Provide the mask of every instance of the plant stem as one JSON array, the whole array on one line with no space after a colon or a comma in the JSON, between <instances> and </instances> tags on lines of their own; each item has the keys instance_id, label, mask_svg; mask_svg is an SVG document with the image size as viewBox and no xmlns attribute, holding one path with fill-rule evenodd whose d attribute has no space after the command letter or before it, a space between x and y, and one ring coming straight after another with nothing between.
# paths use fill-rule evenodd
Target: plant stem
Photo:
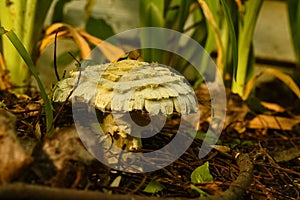
<instances>
[{"instance_id":1,"label":"plant stem","mask_svg":"<svg viewBox=\"0 0 300 200\"><path fill-rule=\"evenodd\" d=\"M242 96L243 94L246 82L250 77L247 73L249 67L254 67L252 66L248 66L248 58L252 41L254 31L258 15L262 4L262 0L249 0L249 1L245 3L245 12L244 16L240 16L241 19L239 23L239 28L238 51L238 64L236 77L236 81L233 81L232 87L232 91Z\"/></svg>"}]
</instances>

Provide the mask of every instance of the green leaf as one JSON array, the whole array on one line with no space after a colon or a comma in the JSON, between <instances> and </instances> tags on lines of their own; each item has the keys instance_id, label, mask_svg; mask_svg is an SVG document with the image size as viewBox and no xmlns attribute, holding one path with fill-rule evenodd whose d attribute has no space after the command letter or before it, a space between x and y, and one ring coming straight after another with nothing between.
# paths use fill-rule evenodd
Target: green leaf
<instances>
[{"instance_id":1,"label":"green leaf","mask_svg":"<svg viewBox=\"0 0 300 200\"><path fill-rule=\"evenodd\" d=\"M191 181L194 183L206 183L213 182L213 178L211 174L210 173L209 168L209 164L210 163L206 162L204 164L198 167L192 172L191 177Z\"/></svg>"},{"instance_id":2,"label":"green leaf","mask_svg":"<svg viewBox=\"0 0 300 200\"><path fill-rule=\"evenodd\" d=\"M244 16L242 16L239 23L238 54L238 66L236 76L236 81L233 82L232 87L232 91L242 96L244 93L245 86L247 79L251 78L247 73L248 70L249 72L249 67L255 67L253 65L249 66L249 56L250 54L253 37L255 27L259 12L263 2L262 0L257 0L255 1L249 1L245 2L245 12Z\"/></svg>"},{"instance_id":3,"label":"green leaf","mask_svg":"<svg viewBox=\"0 0 300 200\"><path fill-rule=\"evenodd\" d=\"M143 27L164 27L165 25L164 12L164 1L158 0L141 0L139 1L140 5L140 25ZM142 49L141 53L142 57L145 61L151 62L155 62L164 63L163 60L163 53L161 50L155 49ZM150 44L157 43L164 44L160 42L163 42L167 40L164 38L156 38L152 35L146 31L142 34L141 40L142 48L143 46L147 46Z\"/></svg>"},{"instance_id":4,"label":"green leaf","mask_svg":"<svg viewBox=\"0 0 300 200\"><path fill-rule=\"evenodd\" d=\"M164 2L160 0L150 0L144 1L146 0L140 0L140 14L141 26L144 27L162 27L165 25L164 16Z\"/></svg>"},{"instance_id":5,"label":"green leaf","mask_svg":"<svg viewBox=\"0 0 300 200\"><path fill-rule=\"evenodd\" d=\"M205 17L204 16L202 10L198 9L197 10L193 12L193 19L195 23L194 27L195 27L194 31L191 37L198 42L203 46L204 46L206 37L207 37L207 33Z\"/></svg>"},{"instance_id":6,"label":"green leaf","mask_svg":"<svg viewBox=\"0 0 300 200\"><path fill-rule=\"evenodd\" d=\"M289 19L291 34L293 42L294 49L295 51L298 64L300 67L300 38L299 36L300 32L299 28L300 24L300 1L298 0L287 0L287 5L288 9Z\"/></svg>"},{"instance_id":7,"label":"green leaf","mask_svg":"<svg viewBox=\"0 0 300 200\"><path fill-rule=\"evenodd\" d=\"M181 1L180 7L179 10L178 23L178 27L174 27L180 32L183 32L184 28L185 25L189 15L190 11L189 9L191 5L193 2L193 0L184 0L186 1Z\"/></svg>"},{"instance_id":8,"label":"green leaf","mask_svg":"<svg viewBox=\"0 0 300 200\"><path fill-rule=\"evenodd\" d=\"M31 56L33 53L37 53L38 49L39 48L35 48L38 42L41 37L44 26L44 23L48 12L52 3L52 0L27 0L26 10L25 15L24 23L19 25L24 27L23 28L24 34L23 40L21 40L22 44L23 44ZM32 5L35 4L34 6Z\"/></svg>"},{"instance_id":9,"label":"green leaf","mask_svg":"<svg viewBox=\"0 0 300 200\"><path fill-rule=\"evenodd\" d=\"M2 35L6 33L5 29L2 27L0 27L0 35Z\"/></svg>"},{"instance_id":10,"label":"green leaf","mask_svg":"<svg viewBox=\"0 0 300 200\"><path fill-rule=\"evenodd\" d=\"M154 179L150 181L148 185L147 185L143 191L147 193L155 194L156 193L163 190L166 187L164 186L160 183Z\"/></svg>"},{"instance_id":11,"label":"green leaf","mask_svg":"<svg viewBox=\"0 0 300 200\"><path fill-rule=\"evenodd\" d=\"M86 31L92 35L93 35L104 40L111 36L112 36L115 34L112 27L104 20L102 19L98 19L93 17L89 17L91 18L88 18L85 29L86 29Z\"/></svg>"},{"instance_id":12,"label":"green leaf","mask_svg":"<svg viewBox=\"0 0 300 200\"><path fill-rule=\"evenodd\" d=\"M261 104L261 100L257 97L255 96L253 92L251 94L246 101L247 104L250 109L254 112L258 114L263 113L264 113L268 110Z\"/></svg>"},{"instance_id":13,"label":"green leaf","mask_svg":"<svg viewBox=\"0 0 300 200\"><path fill-rule=\"evenodd\" d=\"M43 27L46 16L52 2L52 0L22 0L6 1L2 0L4 1L0 1L0 16L1 26L2 26L9 30L13 30L18 37L22 44L29 53L31 55L37 55L37 50L36 46L38 41L41 37ZM10 72L10 79L13 84L18 86L23 85L28 85L30 81L29 72L26 67L20 56L11 43L8 38L4 37L2 39L2 51L4 59L6 63L7 68ZM14 91L23 92L22 88ZM11 4L7 5L7 2L12 2Z\"/></svg>"},{"instance_id":14,"label":"green leaf","mask_svg":"<svg viewBox=\"0 0 300 200\"><path fill-rule=\"evenodd\" d=\"M53 115L51 102L46 93L42 83L39 78L38 73L34 64L31 58L31 57L17 36L13 31L6 31L2 26L0 29L0 33L4 33L8 38L21 56L28 67L28 68L36 80L38 84L44 104L45 109L46 117L47 135L50 136L52 135L54 131L53 124Z\"/></svg>"},{"instance_id":15,"label":"green leaf","mask_svg":"<svg viewBox=\"0 0 300 200\"><path fill-rule=\"evenodd\" d=\"M213 28L208 19L207 22L207 32L208 30L207 39L204 47L208 54L211 54L215 48L216 43L214 33ZM218 16L218 12L220 12L220 6L218 1L204 1L206 2L209 9L217 25L220 23L218 22L222 19ZM204 67L206 63L205 62Z\"/></svg>"},{"instance_id":16,"label":"green leaf","mask_svg":"<svg viewBox=\"0 0 300 200\"><path fill-rule=\"evenodd\" d=\"M52 17L52 23L63 22L63 11L66 4L72 0L58 0L56 4L55 5Z\"/></svg>"},{"instance_id":17,"label":"green leaf","mask_svg":"<svg viewBox=\"0 0 300 200\"><path fill-rule=\"evenodd\" d=\"M179 0L173 0L169 6L168 4L168 11L166 15L166 28L170 28L174 30L176 30L180 32L183 32L185 24L190 13L189 9L191 5L193 2L193 0L183 0L185 1Z\"/></svg>"},{"instance_id":18,"label":"green leaf","mask_svg":"<svg viewBox=\"0 0 300 200\"><path fill-rule=\"evenodd\" d=\"M206 136L206 133L204 132L198 131L195 137L195 139L197 139L204 140Z\"/></svg>"},{"instance_id":19,"label":"green leaf","mask_svg":"<svg viewBox=\"0 0 300 200\"><path fill-rule=\"evenodd\" d=\"M171 28L175 22L178 16L180 0L171 0L169 1L165 1L166 14L165 12L164 16L165 14L165 19L166 23L165 24L167 28Z\"/></svg>"},{"instance_id":20,"label":"green leaf","mask_svg":"<svg viewBox=\"0 0 300 200\"><path fill-rule=\"evenodd\" d=\"M230 44L232 48L231 47L232 55L232 60L233 76L235 80L236 78L237 67L238 59L238 54L237 39L235 31L233 22L232 17L226 2L224 1L226 0L221 0L223 8L225 15L225 17L229 31L229 35L231 43Z\"/></svg>"}]
</instances>

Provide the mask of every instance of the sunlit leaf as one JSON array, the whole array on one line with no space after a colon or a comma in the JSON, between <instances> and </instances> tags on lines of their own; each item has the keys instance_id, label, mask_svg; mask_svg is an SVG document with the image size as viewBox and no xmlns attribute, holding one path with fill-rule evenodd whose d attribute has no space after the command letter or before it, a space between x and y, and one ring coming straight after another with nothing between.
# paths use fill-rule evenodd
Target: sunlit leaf
<instances>
[{"instance_id":1,"label":"sunlit leaf","mask_svg":"<svg viewBox=\"0 0 300 200\"><path fill-rule=\"evenodd\" d=\"M141 26L146 27L163 27L165 22L164 21L164 2L160 0L151 0L143 1L145 0L141 0L139 1L140 5L140 13L142 17L140 18L141 22Z\"/></svg>"},{"instance_id":2,"label":"sunlit leaf","mask_svg":"<svg viewBox=\"0 0 300 200\"><path fill-rule=\"evenodd\" d=\"M143 191L147 193L155 194L156 193L163 190L165 187L160 183L154 179L150 181L148 185L147 185Z\"/></svg>"},{"instance_id":3,"label":"sunlit leaf","mask_svg":"<svg viewBox=\"0 0 300 200\"><path fill-rule=\"evenodd\" d=\"M30 0L6 1L2 0L4 1L0 1L0 16L1 26L8 30L13 30L18 37L22 44L29 53L30 55L34 55L35 47L42 34L42 30L45 18L52 2L52 0ZM30 83L29 72L26 67L21 57L9 40L8 38L4 37L1 40L2 51L3 55L8 71L10 71L10 81L15 85L19 86L23 85L27 85ZM24 92L24 88L20 88L14 91L19 92Z\"/></svg>"},{"instance_id":4,"label":"sunlit leaf","mask_svg":"<svg viewBox=\"0 0 300 200\"><path fill-rule=\"evenodd\" d=\"M213 178L211 174L210 175L209 164L210 163L206 162L204 164L198 167L192 172L191 177L191 181L194 183L206 183L213 182Z\"/></svg>"},{"instance_id":5,"label":"sunlit leaf","mask_svg":"<svg viewBox=\"0 0 300 200\"><path fill-rule=\"evenodd\" d=\"M245 11L244 15L240 17L239 24L238 47L238 61L237 66L236 81L233 81L232 88L231 88L233 92L239 94L241 97L244 93L245 85L247 80L249 76L248 72L252 70L248 67L254 68L254 65L249 65L251 57L251 48L253 37L255 27L259 12L263 2L262 0L258 0L254 1L247 1L244 6Z\"/></svg>"}]
</instances>

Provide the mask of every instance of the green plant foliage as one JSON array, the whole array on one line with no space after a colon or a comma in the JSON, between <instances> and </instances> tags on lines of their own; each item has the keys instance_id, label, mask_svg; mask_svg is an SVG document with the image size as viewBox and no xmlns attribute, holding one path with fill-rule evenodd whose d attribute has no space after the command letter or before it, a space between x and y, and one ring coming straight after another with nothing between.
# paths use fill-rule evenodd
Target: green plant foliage
<instances>
[{"instance_id":1,"label":"green plant foliage","mask_svg":"<svg viewBox=\"0 0 300 200\"><path fill-rule=\"evenodd\" d=\"M251 110L252 111L258 114L264 113L268 110L261 104L261 100L255 96L254 92L252 92L247 99L246 102L248 106Z\"/></svg>"},{"instance_id":2,"label":"green plant foliage","mask_svg":"<svg viewBox=\"0 0 300 200\"><path fill-rule=\"evenodd\" d=\"M300 28L299 30L300 22L300 1L298 0L286 0L287 4L288 10L290 27L293 44L297 60L298 64L299 66L300 64L300 36L299 38L300 32Z\"/></svg>"},{"instance_id":3,"label":"green plant foliage","mask_svg":"<svg viewBox=\"0 0 300 200\"><path fill-rule=\"evenodd\" d=\"M252 146L253 144L253 142L249 140L241 140L237 138L238 139L235 139L231 142L227 144L224 145L231 147L230 148L232 149L236 147L248 146Z\"/></svg>"},{"instance_id":4,"label":"green plant foliage","mask_svg":"<svg viewBox=\"0 0 300 200\"><path fill-rule=\"evenodd\" d=\"M140 18L140 22L142 27L148 27L146 26L153 27L164 27L165 22L164 21L164 1L158 0L151 0L143 1L145 0L141 0L139 1L140 5L140 15L141 13L143 17Z\"/></svg>"},{"instance_id":5,"label":"green plant foliage","mask_svg":"<svg viewBox=\"0 0 300 200\"><path fill-rule=\"evenodd\" d=\"M234 27L233 16L232 16L229 8L225 1L226 0L221 0L223 8L225 15L226 23L229 36L226 40L225 46L228 47L230 43L232 47L232 48L227 49L230 51L226 54L228 55L230 55L225 58L226 59L225 63L229 61L226 60L230 59L230 56L232 59L232 65L229 65L233 68L232 69L231 73L234 78L235 79L236 79L236 75L238 59L238 52L237 41L236 32ZM228 64L227 66L224 67L228 67Z\"/></svg>"},{"instance_id":6,"label":"green plant foliage","mask_svg":"<svg viewBox=\"0 0 300 200\"><path fill-rule=\"evenodd\" d=\"M0 108L6 108L6 103L5 105L4 100L3 100L1 101L0 102Z\"/></svg>"},{"instance_id":7,"label":"green plant foliage","mask_svg":"<svg viewBox=\"0 0 300 200\"><path fill-rule=\"evenodd\" d=\"M86 3L84 8L85 12L85 16L86 20L91 17L93 8L96 2L96 0L86 0Z\"/></svg>"},{"instance_id":8,"label":"green plant foliage","mask_svg":"<svg viewBox=\"0 0 300 200\"><path fill-rule=\"evenodd\" d=\"M149 1L140 0L140 5L141 27L157 26L176 30L183 33L188 29L190 36L202 45L209 55L217 49L218 56L216 61L219 71L223 77L230 77L225 84L235 92L242 96L243 94L246 81L250 79L253 74L254 64L254 58L252 42L253 34L259 12L262 4L262 0L256 0L242 1L242 5L237 5L236 1L216 0L189 0L185 1L181 0ZM142 52L142 56L147 61L157 61L169 65L176 63L176 70L182 73L188 68L189 64L184 60L168 53L157 53L153 50L147 50ZM206 70L207 59L202 59L201 66L196 66L202 75ZM141 41L142 45L154 41L149 41L150 36L145 35ZM196 81L195 85L203 81L203 77L197 76L198 81ZM191 49L191 56L193 56L193 49Z\"/></svg>"},{"instance_id":9,"label":"green plant foliage","mask_svg":"<svg viewBox=\"0 0 300 200\"><path fill-rule=\"evenodd\" d=\"M210 163L206 162L204 164L198 167L192 172L191 177L190 177L192 182L195 183L208 183L213 182L213 178L211 174L210 175L209 164Z\"/></svg>"},{"instance_id":10,"label":"green plant foliage","mask_svg":"<svg viewBox=\"0 0 300 200\"><path fill-rule=\"evenodd\" d=\"M58 0L55 5L52 17L52 23L63 22L63 15L64 17L63 11L66 4L72 1L73 0Z\"/></svg>"},{"instance_id":11,"label":"green plant foliage","mask_svg":"<svg viewBox=\"0 0 300 200\"><path fill-rule=\"evenodd\" d=\"M300 85L300 36L299 38L300 32L300 28L299 30L300 22L300 1L296 0L287 0L287 5L289 17L290 29L291 34L293 43L294 50L296 58L297 66L296 73L292 74L292 76L295 80L299 87Z\"/></svg>"},{"instance_id":12,"label":"green plant foliage","mask_svg":"<svg viewBox=\"0 0 300 200\"><path fill-rule=\"evenodd\" d=\"M147 193L155 194L156 193L161 191L166 187L164 186L156 180L154 179L150 181L147 185L143 191Z\"/></svg>"},{"instance_id":13,"label":"green plant foliage","mask_svg":"<svg viewBox=\"0 0 300 200\"><path fill-rule=\"evenodd\" d=\"M36 80L38 84L44 103L44 107L46 115L47 136L51 136L52 135L54 131L53 124L53 115L51 102L46 93L42 83L39 78L38 73L29 53L28 52L20 40L17 36L13 31L7 31L2 27L0 27L0 34L3 35L3 34L7 36L10 41L18 52L28 67L29 71L30 71Z\"/></svg>"},{"instance_id":14,"label":"green plant foliage","mask_svg":"<svg viewBox=\"0 0 300 200\"><path fill-rule=\"evenodd\" d=\"M35 47L42 33L42 30L45 18L52 2L52 0L12 0L8 1L0 0L0 18L1 26L8 30L13 30L20 40L30 55L34 55ZM22 59L18 53L15 48L7 38L2 37L2 44L3 46L2 51L7 68L9 70L12 83L19 86L22 85L26 85L30 82L29 76L29 72L26 67L22 61ZM18 91L22 93L22 90Z\"/></svg>"},{"instance_id":15,"label":"green plant foliage","mask_svg":"<svg viewBox=\"0 0 300 200\"><path fill-rule=\"evenodd\" d=\"M190 12L189 8L194 1L192 0L183 0L185 1L179 0L173 0L169 2L165 2L165 6L167 11L163 14L166 16L165 23L165 27L170 28L177 31L182 32L184 31L184 27L189 16Z\"/></svg>"},{"instance_id":16,"label":"green plant foliage","mask_svg":"<svg viewBox=\"0 0 300 200\"><path fill-rule=\"evenodd\" d=\"M248 65L252 61L248 59L253 59L253 52L251 52L252 41L255 27L258 15L263 1L261 0L251 0L244 3L245 10L240 18L239 22L238 39L238 60L236 74L236 81L233 81L232 87L232 91L242 96L244 92L246 81L250 79L251 72L255 65Z\"/></svg>"},{"instance_id":17,"label":"green plant foliage","mask_svg":"<svg viewBox=\"0 0 300 200\"><path fill-rule=\"evenodd\" d=\"M143 27L163 27L165 26L164 15L164 1L158 0L151 0L143 1L145 0L141 0L139 1L140 5L140 25ZM142 56L144 60L149 62L153 61L161 63L165 63L163 61L162 51L155 49L143 49L142 52ZM142 46L148 46L148 44L154 43L162 41L166 41L164 38L153 38L153 34L152 36L151 33L146 32L145 31L141 37L141 42ZM157 42L157 39L161 40Z\"/></svg>"},{"instance_id":18,"label":"green plant foliage","mask_svg":"<svg viewBox=\"0 0 300 200\"><path fill-rule=\"evenodd\" d=\"M93 17L91 17L87 20L85 28L88 33L102 39L103 40L108 38L114 35L115 33L113 30L113 29L105 20L101 19L97 19Z\"/></svg>"}]
</instances>

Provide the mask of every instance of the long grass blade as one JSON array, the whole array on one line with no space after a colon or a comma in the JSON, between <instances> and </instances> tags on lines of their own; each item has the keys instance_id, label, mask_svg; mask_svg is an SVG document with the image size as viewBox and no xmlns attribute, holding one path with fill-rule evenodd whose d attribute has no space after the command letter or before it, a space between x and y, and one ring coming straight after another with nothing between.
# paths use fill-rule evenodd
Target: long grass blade
<instances>
[{"instance_id":1,"label":"long grass blade","mask_svg":"<svg viewBox=\"0 0 300 200\"><path fill-rule=\"evenodd\" d=\"M231 43L232 57L232 62L233 74L234 79L236 79L237 66L238 60L238 54L237 39L236 35L232 18L231 14L225 0L221 0L225 15L225 18L227 23L229 34L230 39Z\"/></svg>"},{"instance_id":2,"label":"long grass blade","mask_svg":"<svg viewBox=\"0 0 300 200\"><path fill-rule=\"evenodd\" d=\"M28 67L28 68L36 80L38 84L44 103L44 105L46 116L47 136L51 136L53 134L54 130L53 123L52 125L53 119L53 114L52 109L51 102L46 93L42 83L40 79L39 78L38 73L32 60L31 57L17 36L13 31L6 31L2 26L0 29L0 34L2 34L6 35L18 52Z\"/></svg>"}]
</instances>

